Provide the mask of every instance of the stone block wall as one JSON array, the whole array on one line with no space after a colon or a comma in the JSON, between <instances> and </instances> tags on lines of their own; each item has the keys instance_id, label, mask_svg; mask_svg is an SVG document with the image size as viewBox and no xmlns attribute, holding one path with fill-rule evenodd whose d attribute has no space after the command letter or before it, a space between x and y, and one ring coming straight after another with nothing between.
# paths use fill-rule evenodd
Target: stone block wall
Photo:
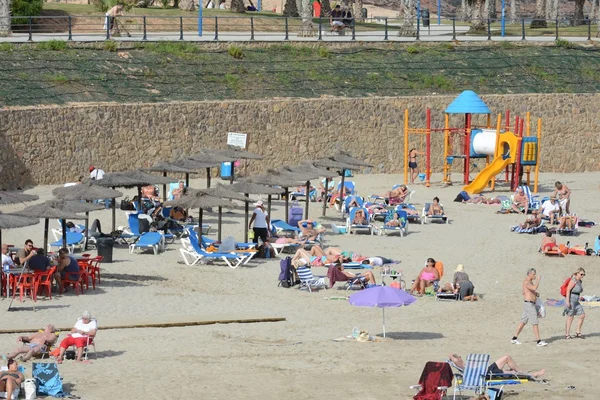
<instances>
[{"instance_id":1,"label":"stone block wall","mask_svg":"<svg viewBox=\"0 0 600 400\"><path fill-rule=\"evenodd\" d=\"M172 160L208 148L225 148L227 131L249 133L249 150L267 157L263 162L249 162L248 174L287 164L292 165L307 160L319 158L344 150L373 164L373 168L364 172L384 172L401 173L403 169L403 134L404 110L409 109L411 127L425 127L425 109L432 108L432 127L443 127L444 115L443 111L455 96L424 96L420 97L372 98L285 99L257 101L186 102L159 104L87 104L0 109L1 164L4 188L28 184L55 184L73 181L80 175L86 175L88 165L94 164L107 171L120 171L149 166L159 160ZM543 118L541 170L568 172L600 169L600 138L597 132L600 125L600 94L533 94L529 95L490 95L481 97L496 114L510 108L512 117L531 111L533 132L535 132L537 118ZM432 135L432 170L440 173L443 162L443 132ZM465 116L451 116L451 126L463 127ZM421 148L421 139L417 136L411 138L410 147ZM476 117L474 123L485 124L484 117ZM495 126L495 114L491 122Z\"/></svg>"}]
</instances>

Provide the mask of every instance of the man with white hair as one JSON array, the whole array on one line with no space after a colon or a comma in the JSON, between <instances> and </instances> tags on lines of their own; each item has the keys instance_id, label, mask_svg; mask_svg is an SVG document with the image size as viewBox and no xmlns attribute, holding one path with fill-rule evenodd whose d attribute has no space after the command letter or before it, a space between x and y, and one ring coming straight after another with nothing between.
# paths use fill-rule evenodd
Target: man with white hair
<instances>
[{"instance_id":1,"label":"man with white hair","mask_svg":"<svg viewBox=\"0 0 600 400\"><path fill-rule=\"evenodd\" d=\"M64 354L69 347L74 345L76 347L77 351L76 361L81 362L84 348L93 342L93 339L97 331L97 323L95 319L93 319L88 311L84 311L81 316L77 321L73 329L71 329L71 333L60 343L60 352L57 361L60 364L63 360Z\"/></svg>"},{"instance_id":2,"label":"man with white hair","mask_svg":"<svg viewBox=\"0 0 600 400\"><path fill-rule=\"evenodd\" d=\"M22 346L18 348L12 353L4 356L9 359L15 359L19 354L24 354L22 357L22 361L27 361L34 356L43 354L47 350L47 346L54 344L58 337L55 332L55 328L52 324L48 324L42 333L41 331L29 336L21 336L17 337L17 342L22 344Z\"/></svg>"}]
</instances>

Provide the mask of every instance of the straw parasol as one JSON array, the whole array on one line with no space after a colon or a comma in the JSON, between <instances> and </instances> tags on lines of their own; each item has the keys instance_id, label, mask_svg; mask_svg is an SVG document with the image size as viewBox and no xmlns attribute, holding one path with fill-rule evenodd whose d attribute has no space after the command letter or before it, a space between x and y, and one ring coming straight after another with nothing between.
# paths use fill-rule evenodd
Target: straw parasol
<instances>
[{"instance_id":1,"label":"straw parasol","mask_svg":"<svg viewBox=\"0 0 600 400\"><path fill-rule=\"evenodd\" d=\"M230 186L231 190L238 193L243 193L248 198L249 194L265 195L280 194L285 192L285 190L281 188L276 188L263 185L245 182L239 182ZM245 226L244 230L245 234L244 242L248 240L248 214L249 210L248 203L247 201L245 204Z\"/></svg>"},{"instance_id":2,"label":"straw parasol","mask_svg":"<svg viewBox=\"0 0 600 400\"><path fill-rule=\"evenodd\" d=\"M368 163L354 157L350 154L344 151L340 151L332 156L328 157L332 161L341 163L353 167L372 167L372 165ZM340 197L339 197L341 204L343 204L345 191L345 171L352 168L342 168L341 174L340 191ZM326 166L321 164L320 164L322 166Z\"/></svg>"},{"instance_id":3,"label":"straw parasol","mask_svg":"<svg viewBox=\"0 0 600 400\"><path fill-rule=\"evenodd\" d=\"M265 158L263 156L248 152L238 147L234 146L228 146L228 148L223 150L213 150L212 152L219 156L223 156L231 158L234 160L238 160L242 159L247 160L261 160ZM234 170L234 166L233 161L231 165L231 170L230 183L233 184L235 175Z\"/></svg>"},{"instance_id":4,"label":"straw parasol","mask_svg":"<svg viewBox=\"0 0 600 400\"><path fill-rule=\"evenodd\" d=\"M30 218L22 216L23 215L7 214L0 212L0 249L2 245L2 229L11 229L24 227L34 225L39 223L39 219Z\"/></svg>"},{"instance_id":5,"label":"straw parasol","mask_svg":"<svg viewBox=\"0 0 600 400\"><path fill-rule=\"evenodd\" d=\"M79 200L92 201L98 199L103 199L110 198L112 199L123 196L123 193L109 188L99 186L93 183L94 181L88 181L88 182L72 186L55 188L52 192L53 195L60 199L67 200Z\"/></svg>"},{"instance_id":6,"label":"straw parasol","mask_svg":"<svg viewBox=\"0 0 600 400\"><path fill-rule=\"evenodd\" d=\"M33 218L44 218L44 249L47 249L48 239L48 225L49 219L57 219L61 220L63 247L66 247L66 219L85 219L86 217L68 209L71 203L59 200L52 200L42 203L30 206L13 214L15 214Z\"/></svg>"},{"instance_id":7,"label":"straw parasol","mask_svg":"<svg viewBox=\"0 0 600 400\"><path fill-rule=\"evenodd\" d=\"M287 222L288 216L288 199L289 187L294 187L303 185L305 180L303 177L284 171L269 169L264 174L256 175L241 179L240 182L246 182L260 184L270 186L279 186L284 188L284 193L286 201L285 206L285 219ZM272 194L268 194L268 206L267 210L270 216L271 214Z\"/></svg>"},{"instance_id":8,"label":"straw parasol","mask_svg":"<svg viewBox=\"0 0 600 400\"><path fill-rule=\"evenodd\" d=\"M297 166L285 166L281 168L284 170L302 176L306 182L306 193L305 214L305 218L308 218L309 206L310 180L322 177L326 177L326 186L328 186L328 178L334 177L338 175L337 172L326 170L328 169L317 167L309 163L305 163ZM324 201L324 205L328 202Z\"/></svg>"},{"instance_id":9,"label":"straw parasol","mask_svg":"<svg viewBox=\"0 0 600 400\"><path fill-rule=\"evenodd\" d=\"M145 171L156 172L163 172L163 177L167 177L167 173L180 173L185 174L186 187L189 187L189 175L192 173L197 173L195 169L190 169L179 166L173 163L165 162L159 162L151 167L142 169ZM167 201L166 194L167 196L166 184L163 184L163 201Z\"/></svg>"},{"instance_id":10,"label":"straw parasol","mask_svg":"<svg viewBox=\"0 0 600 400\"><path fill-rule=\"evenodd\" d=\"M229 200L209 195L199 190L190 190L187 194L183 195L180 199L169 201L164 204L167 206L176 206L188 209L195 208L199 208L199 225L198 234L201 243L202 234L203 214L203 209L215 207L224 207L231 206L234 204Z\"/></svg>"},{"instance_id":11,"label":"straw parasol","mask_svg":"<svg viewBox=\"0 0 600 400\"><path fill-rule=\"evenodd\" d=\"M241 194L231 191L228 186L218 185L215 188L205 189L198 191L214 197L223 198L231 200L237 200L241 201L246 202L254 201ZM222 206L218 206L218 240L220 241L222 237Z\"/></svg>"},{"instance_id":12,"label":"straw parasol","mask_svg":"<svg viewBox=\"0 0 600 400\"><path fill-rule=\"evenodd\" d=\"M17 203L34 201L40 198L36 195L26 194L20 191L10 191L0 190L0 205L13 204Z\"/></svg>"},{"instance_id":13,"label":"straw parasol","mask_svg":"<svg viewBox=\"0 0 600 400\"><path fill-rule=\"evenodd\" d=\"M184 158L176 161L171 164L186 169L197 171L204 169L206 169L207 181L207 188L211 187L211 168L220 166L220 162L214 160L210 160L204 161L191 158ZM189 175L186 175L186 187L189 187Z\"/></svg>"}]
</instances>

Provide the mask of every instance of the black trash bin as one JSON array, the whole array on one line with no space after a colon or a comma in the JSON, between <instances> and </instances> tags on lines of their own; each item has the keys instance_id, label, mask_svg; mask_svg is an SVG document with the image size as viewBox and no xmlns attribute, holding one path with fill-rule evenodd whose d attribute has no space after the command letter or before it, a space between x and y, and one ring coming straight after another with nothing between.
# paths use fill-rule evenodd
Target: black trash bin
<instances>
[{"instance_id":1,"label":"black trash bin","mask_svg":"<svg viewBox=\"0 0 600 400\"><path fill-rule=\"evenodd\" d=\"M114 240L111 236L105 236L103 237L99 237L96 239L97 255L103 257L102 263L112 263L113 258L113 254Z\"/></svg>"},{"instance_id":2,"label":"black trash bin","mask_svg":"<svg viewBox=\"0 0 600 400\"><path fill-rule=\"evenodd\" d=\"M421 12L422 23L423 27L429 27L430 25L430 13L428 9L422 9Z\"/></svg>"}]
</instances>

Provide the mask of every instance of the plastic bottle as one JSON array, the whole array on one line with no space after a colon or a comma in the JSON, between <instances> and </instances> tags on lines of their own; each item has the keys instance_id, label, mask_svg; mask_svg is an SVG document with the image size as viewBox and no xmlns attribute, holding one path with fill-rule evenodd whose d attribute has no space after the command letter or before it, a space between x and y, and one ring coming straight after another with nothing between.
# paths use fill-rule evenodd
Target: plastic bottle
<instances>
[{"instance_id":1,"label":"plastic bottle","mask_svg":"<svg viewBox=\"0 0 600 400\"><path fill-rule=\"evenodd\" d=\"M352 335L353 339L357 339L359 337L360 333L360 332L359 328L355 327L352 330Z\"/></svg>"}]
</instances>

